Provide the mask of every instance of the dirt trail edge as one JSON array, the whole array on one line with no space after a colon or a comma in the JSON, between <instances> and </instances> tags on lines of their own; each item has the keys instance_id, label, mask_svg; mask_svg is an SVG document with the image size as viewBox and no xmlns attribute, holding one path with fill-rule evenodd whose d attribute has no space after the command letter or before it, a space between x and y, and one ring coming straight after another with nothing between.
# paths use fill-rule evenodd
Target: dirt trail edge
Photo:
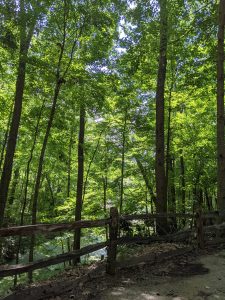
<instances>
[{"instance_id":1,"label":"dirt trail edge","mask_svg":"<svg viewBox=\"0 0 225 300\"><path fill-rule=\"evenodd\" d=\"M4 300L37 300L46 299L65 300L69 299L90 300L148 300L195 300L208 299L206 300L218 299L225 300L225 251L224 247L198 252L192 248L182 247L177 247L175 244L172 249L167 248L173 246L166 246L168 251L158 251L145 252L129 260L119 263L117 273L115 277L110 276L105 274L105 263L99 263L87 268L78 275L73 269L54 281L50 281L34 286L30 286L23 290L19 289L12 294L4 298Z\"/></svg>"},{"instance_id":2,"label":"dirt trail edge","mask_svg":"<svg viewBox=\"0 0 225 300\"><path fill-rule=\"evenodd\" d=\"M152 268L151 274L145 265L142 270L135 271L135 275L131 270L129 277L122 279L119 285L114 287L108 288L93 299L104 300L178 300L209 300L218 299L225 300L225 250L223 249L218 252L196 257L180 258L172 262L166 262L164 265L156 266L156 270Z\"/></svg>"}]
</instances>

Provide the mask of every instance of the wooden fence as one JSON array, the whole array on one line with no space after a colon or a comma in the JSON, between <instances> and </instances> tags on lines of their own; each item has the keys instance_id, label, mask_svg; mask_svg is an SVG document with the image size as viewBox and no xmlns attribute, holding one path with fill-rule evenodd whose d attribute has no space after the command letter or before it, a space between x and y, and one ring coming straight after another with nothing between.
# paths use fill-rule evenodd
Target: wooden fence
<instances>
[{"instance_id":1,"label":"wooden fence","mask_svg":"<svg viewBox=\"0 0 225 300\"><path fill-rule=\"evenodd\" d=\"M198 247L203 248L204 246L204 232L203 227L204 219L210 218L213 219L218 219L218 214L213 212L203 216L201 209L195 214L181 214L177 213L159 214L142 214L119 216L117 208L112 207L110 210L110 217L106 219L89 221L91 220L84 220L70 223L52 224L44 224L30 225L6 228L0 228L0 237L15 236L29 236L35 234L45 234L63 231L72 231L77 228L86 228L109 227L109 239L105 242L95 244L84 247L79 250L69 252L45 259L35 261L31 263L12 265L0 265L0 277L3 277L15 275L31 271L53 265L72 260L74 259L101 249L107 247L107 258L106 269L107 273L112 275L115 274L116 266L117 245L135 243L149 243L154 241L177 242L182 241L190 236L191 233L196 235ZM179 218L192 220L192 225L194 220L195 226L192 228L172 234L168 234L163 236L135 237L119 237L119 226L121 222L139 220L156 220L159 218Z\"/></svg>"}]
</instances>

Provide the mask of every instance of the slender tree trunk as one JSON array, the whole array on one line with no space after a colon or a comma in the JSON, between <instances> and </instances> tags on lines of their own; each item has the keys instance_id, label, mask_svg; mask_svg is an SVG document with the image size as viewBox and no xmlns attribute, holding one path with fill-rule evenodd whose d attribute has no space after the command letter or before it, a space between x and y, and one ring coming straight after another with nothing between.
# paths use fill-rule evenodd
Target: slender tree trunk
<instances>
[{"instance_id":1,"label":"slender tree trunk","mask_svg":"<svg viewBox=\"0 0 225 300\"><path fill-rule=\"evenodd\" d=\"M175 163L171 156L172 155L169 155L168 168L168 178L169 176L168 185L168 207L170 212L175 213L176 213L176 199L175 180L175 170L174 163ZM170 231L171 232L172 232L176 231L177 227L177 222L176 217L171 217L169 221Z\"/></svg>"},{"instance_id":2,"label":"slender tree trunk","mask_svg":"<svg viewBox=\"0 0 225 300\"><path fill-rule=\"evenodd\" d=\"M102 178L103 180L103 203L104 215L106 219L107 213L107 192L108 184L108 180L107 171ZM106 231L106 240L108 240L108 226L105 227Z\"/></svg>"},{"instance_id":3,"label":"slender tree trunk","mask_svg":"<svg viewBox=\"0 0 225 300\"><path fill-rule=\"evenodd\" d=\"M143 165L142 164L140 160L136 155L135 158L135 159L142 175L145 182L147 188L149 192L151 199L153 202L155 206L157 206L157 202L156 197L153 191L148 175L147 175ZM153 212L153 209L151 209L151 212Z\"/></svg>"},{"instance_id":4,"label":"slender tree trunk","mask_svg":"<svg viewBox=\"0 0 225 300\"><path fill-rule=\"evenodd\" d=\"M122 150L121 167L121 176L120 199L120 214L122 214L124 198L124 177L125 159L125 152L126 136L127 118L127 109L126 109L124 117L124 122L122 136Z\"/></svg>"},{"instance_id":5,"label":"slender tree trunk","mask_svg":"<svg viewBox=\"0 0 225 300\"><path fill-rule=\"evenodd\" d=\"M68 153L68 159L67 176L67 198L71 197L70 196L71 190L71 170L72 154L73 142L74 144L73 138L74 130L73 125L71 128L69 144ZM67 237L67 249L69 253L71 250L71 246L70 237ZM72 260L68 260L70 261L68 263L70 267L72 264Z\"/></svg>"},{"instance_id":6,"label":"slender tree trunk","mask_svg":"<svg viewBox=\"0 0 225 300\"><path fill-rule=\"evenodd\" d=\"M171 158L170 153L171 135L171 110L172 112L171 104L172 92L173 84L171 84L169 96L168 103L168 113L167 130L167 134L166 151L166 182L167 194L168 196L169 180L169 176L170 162Z\"/></svg>"},{"instance_id":7,"label":"slender tree trunk","mask_svg":"<svg viewBox=\"0 0 225 300\"><path fill-rule=\"evenodd\" d=\"M218 38L218 42L217 65L217 187L218 209L221 211L225 211L225 140L224 133L225 135L224 128L225 121L224 112L224 38L225 16L225 0L220 0L219 7L219 15Z\"/></svg>"},{"instance_id":8,"label":"slender tree trunk","mask_svg":"<svg viewBox=\"0 0 225 300\"><path fill-rule=\"evenodd\" d=\"M80 110L80 120L78 148L78 164L77 185L76 201L75 216L75 221L77 221L81 220L82 209L83 201L83 192L84 172L84 145L85 125L85 109L84 105L81 105ZM81 229L77 228L75 231L74 238L74 247L73 245L74 250L79 250L80 248L81 233ZM76 263L80 262L80 259L77 259L73 262Z\"/></svg>"},{"instance_id":9,"label":"slender tree trunk","mask_svg":"<svg viewBox=\"0 0 225 300\"><path fill-rule=\"evenodd\" d=\"M70 134L69 148L68 151L68 160L67 177L67 198L71 197L70 196L71 184L71 167L72 155L73 139L74 130L73 132L73 126L72 126Z\"/></svg>"},{"instance_id":10,"label":"slender tree trunk","mask_svg":"<svg viewBox=\"0 0 225 300\"><path fill-rule=\"evenodd\" d=\"M62 63L67 35L67 26L69 10L68 1L64 0L63 22L62 29L63 34L62 41L60 45L60 49L57 67L56 72L56 80L55 87L51 109L49 118L44 138L40 155L34 191L32 211L32 224L36 224L37 216L38 196L41 183L43 164L48 140L52 126L56 108L58 98L62 84L65 82L65 78L71 65L73 58L78 39L82 33L84 23L78 31L73 43L70 53L69 59L67 65L62 69ZM30 247L29 258L29 262L33 262L34 250L35 238L34 234L31 238ZM32 270L28 275L29 281L32 282Z\"/></svg>"},{"instance_id":11,"label":"slender tree trunk","mask_svg":"<svg viewBox=\"0 0 225 300\"><path fill-rule=\"evenodd\" d=\"M3 143L1 151L0 160L0 173L2 169L2 165L5 151L7 143L10 126L11 120L12 118L13 106L12 104L10 111L8 119L6 131L4 137Z\"/></svg>"},{"instance_id":12,"label":"slender tree trunk","mask_svg":"<svg viewBox=\"0 0 225 300\"><path fill-rule=\"evenodd\" d=\"M62 83L59 79L56 83L56 85L53 100L50 114L45 134L42 146L41 153L39 159L39 161L37 173L35 184L33 199L32 212L32 225L35 225L37 220L37 214L38 198L41 180L45 153L50 132L52 125L53 120L54 118L57 101ZM34 245L35 241L35 236L31 236L30 248L29 257L29 262L32 262L33 260ZM29 272L29 282L32 282L32 272Z\"/></svg>"},{"instance_id":13,"label":"slender tree trunk","mask_svg":"<svg viewBox=\"0 0 225 300\"><path fill-rule=\"evenodd\" d=\"M9 203L11 206L14 202L16 189L19 181L19 177L20 173L19 172L19 168L17 167L14 172L14 175L11 186L11 189L8 202L9 202Z\"/></svg>"},{"instance_id":14,"label":"slender tree trunk","mask_svg":"<svg viewBox=\"0 0 225 300\"><path fill-rule=\"evenodd\" d=\"M35 225L37 220L37 213L38 201L39 191L41 184L43 164L48 140L52 126L53 120L54 119L57 102L61 87L64 82L64 77L65 77L71 63L73 56L74 49L75 45L75 41L72 48L70 59L65 71L61 76L61 68L64 51L65 47L67 22L68 10L66 1L64 1L63 25L63 26L63 37L60 49L57 67L56 72L56 80L55 87L52 104L50 113L45 134L40 155L35 183L33 199L32 208L32 225ZM33 234L31 237L30 245L29 258L29 262L33 262L34 254L35 237ZM32 282L32 270L28 275L29 282Z\"/></svg>"},{"instance_id":15,"label":"slender tree trunk","mask_svg":"<svg viewBox=\"0 0 225 300\"><path fill-rule=\"evenodd\" d=\"M88 179L92 164L94 160L96 154L98 150L101 138L103 131L102 131L99 136L96 146L91 158L89 163L88 166L84 182L83 187L83 200L82 200L84 203L85 194L86 196L86 190Z\"/></svg>"},{"instance_id":16,"label":"slender tree trunk","mask_svg":"<svg viewBox=\"0 0 225 300\"><path fill-rule=\"evenodd\" d=\"M108 181L108 147L106 139L106 133L105 136L105 146L104 157L103 168L104 175L102 175L103 185L103 201L104 217L107 218L107 199ZM107 241L109 237L108 234L108 227L107 224L105 228L106 239Z\"/></svg>"},{"instance_id":17,"label":"slender tree trunk","mask_svg":"<svg viewBox=\"0 0 225 300\"><path fill-rule=\"evenodd\" d=\"M9 133L7 144L6 151L0 184L0 227L2 227L4 220L4 215L5 209L11 177L13 164L14 154L15 152L18 133L21 115L22 109L23 96L25 83L25 79L27 59L28 51L30 46L30 42L33 34L35 23L35 19L27 34L26 33L25 10L23 1L20 1L20 12L22 23L20 35L20 47L18 68L17 75L16 85L16 89L14 103L14 108Z\"/></svg>"},{"instance_id":18,"label":"slender tree trunk","mask_svg":"<svg viewBox=\"0 0 225 300\"><path fill-rule=\"evenodd\" d=\"M53 211L55 206L55 199L53 189L51 184L51 180L49 176L48 175L47 173L45 177L47 182L47 183L49 191L50 191L51 199L50 207L51 211L50 213L52 214Z\"/></svg>"},{"instance_id":19,"label":"slender tree trunk","mask_svg":"<svg viewBox=\"0 0 225 300\"><path fill-rule=\"evenodd\" d=\"M157 201L156 210L158 213L167 212L167 193L165 171L165 152L164 141L164 105L165 83L166 78L167 52L167 42L168 44L167 35L167 0L159 0L160 10L160 41L159 60L158 75L157 79L156 102L156 172L156 189ZM158 234L164 234L166 230L167 224L166 219L157 219L157 230Z\"/></svg>"},{"instance_id":20,"label":"slender tree trunk","mask_svg":"<svg viewBox=\"0 0 225 300\"><path fill-rule=\"evenodd\" d=\"M183 214L185 214L186 210L186 193L185 176L185 167L183 155L183 151L181 150L180 162L180 166L181 182L181 209ZM183 226L185 226L186 221L185 217L182 221Z\"/></svg>"},{"instance_id":21,"label":"slender tree trunk","mask_svg":"<svg viewBox=\"0 0 225 300\"><path fill-rule=\"evenodd\" d=\"M167 132L167 136L166 157L166 188L167 192L168 208L170 212L176 213L176 197L174 179L174 163L170 152L171 138L171 111L172 113L171 103L173 84L172 82L170 89L168 103L169 101L168 113ZM177 227L177 222L176 218L170 218L170 231L174 231Z\"/></svg>"},{"instance_id":22,"label":"slender tree trunk","mask_svg":"<svg viewBox=\"0 0 225 300\"><path fill-rule=\"evenodd\" d=\"M45 101L43 101L38 118L37 123L35 127L34 138L32 146L30 152L30 156L28 160L26 170L26 174L24 196L21 212L20 222L20 226L24 225L24 217L27 204L27 198L29 181L30 171L30 166L33 158L33 154L36 144L38 134L39 130L39 126L44 106ZM20 263L19 262L19 255L21 244L22 237L20 236L19 238L16 256L16 264ZM14 280L14 286L16 286L17 282L17 275L15 275Z\"/></svg>"},{"instance_id":23,"label":"slender tree trunk","mask_svg":"<svg viewBox=\"0 0 225 300\"><path fill-rule=\"evenodd\" d=\"M206 187L204 191L205 191L205 193L206 205L208 209L209 212L214 210L213 209L212 197L213 196L209 195L208 190Z\"/></svg>"}]
</instances>

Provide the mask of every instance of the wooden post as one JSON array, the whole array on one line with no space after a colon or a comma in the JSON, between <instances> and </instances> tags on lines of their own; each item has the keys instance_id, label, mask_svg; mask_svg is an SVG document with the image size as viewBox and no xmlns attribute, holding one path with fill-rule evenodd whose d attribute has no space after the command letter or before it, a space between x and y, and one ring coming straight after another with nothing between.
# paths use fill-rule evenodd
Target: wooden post
<instances>
[{"instance_id":1,"label":"wooden post","mask_svg":"<svg viewBox=\"0 0 225 300\"><path fill-rule=\"evenodd\" d=\"M199 207L196 213L196 222L197 238L197 242L198 248L203 249L204 247L204 239L203 222L202 213L202 209L203 208Z\"/></svg>"},{"instance_id":2,"label":"wooden post","mask_svg":"<svg viewBox=\"0 0 225 300\"><path fill-rule=\"evenodd\" d=\"M113 207L111 207L110 210L110 217L111 221L109 225L109 238L108 255L107 263L106 268L106 273L110 274L111 275L115 275L116 268L116 264L117 246L118 226L119 222L119 217L117 208Z\"/></svg>"}]
</instances>

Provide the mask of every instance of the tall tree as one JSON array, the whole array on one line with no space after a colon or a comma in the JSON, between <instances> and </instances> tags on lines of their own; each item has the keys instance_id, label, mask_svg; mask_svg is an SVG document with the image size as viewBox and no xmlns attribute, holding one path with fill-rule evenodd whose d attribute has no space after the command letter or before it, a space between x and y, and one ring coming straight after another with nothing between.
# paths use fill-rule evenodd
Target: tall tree
<instances>
[{"instance_id":1,"label":"tall tree","mask_svg":"<svg viewBox=\"0 0 225 300\"><path fill-rule=\"evenodd\" d=\"M156 191L157 203L156 208L157 212L167 212L167 193L165 171L165 157L164 134L164 105L165 83L166 77L167 55L167 48L168 40L167 33L168 35L167 8L167 0L159 0L160 12L160 37L159 62L157 79L156 100L156 171ZM159 234L164 232L164 228L163 228L166 224L165 220L161 220L158 224L157 230Z\"/></svg>"},{"instance_id":2,"label":"tall tree","mask_svg":"<svg viewBox=\"0 0 225 300\"><path fill-rule=\"evenodd\" d=\"M64 0L62 6L63 14L62 25L63 27L61 41L59 44L60 49L59 52L58 60L55 75L55 86L51 108L44 137L40 154L35 183L33 199L32 212L32 225L36 224L37 218L38 199L41 182L45 154L55 114L58 100L59 96L62 86L65 82L66 75L67 75L72 63L77 44L78 39L82 32L84 24L80 18L80 27L76 28L75 38L73 37L71 48L69 55L68 61L66 62L63 61L66 50L66 46L69 23L70 9L70 1ZM34 255L34 247L35 239L34 234L31 238L29 257L29 261L32 262ZM32 272L30 272L28 276L29 276L29 281L32 282Z\"/></svg>"},{"instance_id":3,"label":"tall tree","mask_svg":"<svg viewBox=\"0 0 225 300\"><path fill-rule=\"evenodd\" d=\"M220 0L219 7L219 13L218 36L218 42L217 65L217 186L218 208L221 210L225 210L225 140L224 133L225 135L224 126L225 122L224 109L224 38L225 16L225 0Z\"/></svg>"},{"instance_id":4,"label":"tall tree","mask_svg":"<svg viewBox=\"0 0 225 300\"><path fill-rule=\"evenodd\" d=\"M120 194L120 204L119 206L120 210L119 210L121 215L123 210L124 194L124 176L125 162L126 138L127 125L128 111L127 107L125 108L123 124L122 135L122 147L121 167L121 171Z\"/></svg>"},{"instance_id":5,"label":"tall tree","mask_svg":"<svg viewBox=\"0 0 225 300\"><path fill-rule=\"evenodd\" d=\"M5 209L11 177L13 164L14 155L16 146L19 126L21 117L23 97L25 83L25 79L27 62L28 53L30 45L37 19L37 11L30 11L30 9L26 7L26 4L24 0L20 0L19 5L19 20L20 40L19 57L17 74L16 87L14 102L14 108L9 133L4 162L3 169L1 177L0 186L0 227L3 226Z\"/></svg>"},{"instance_id":6,"label":"tall tree","mask_svg":"<svg viewBox=\"0 0 225 300\"><path fill-rule=\"evenodd\" d=\"M85 124L85 109L84 104L80 104L80 121L79 128L78 149L78 164L77 185L76 200L75 217L75 221L77 221L81 220L83 193L84 173L84 144ZM74 240L74 250L76 250L80 249L81 228L77 228L75 231ZM76 262L80 262L78 258Z\"/></svg>"}]
</instances>

